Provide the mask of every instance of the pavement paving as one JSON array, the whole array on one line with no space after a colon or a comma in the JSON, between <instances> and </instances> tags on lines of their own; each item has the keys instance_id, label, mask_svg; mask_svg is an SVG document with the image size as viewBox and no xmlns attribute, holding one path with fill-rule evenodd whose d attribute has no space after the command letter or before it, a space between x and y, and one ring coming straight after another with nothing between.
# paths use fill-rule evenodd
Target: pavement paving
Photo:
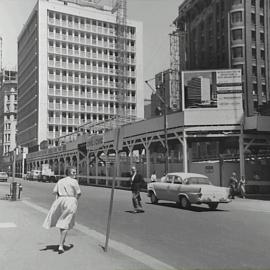
<instances>
[{"instance_id":1,"label":"pavement paving","mask_svg":"<svg viewBox=\"0 0 270 270\"><path fill-rule=\"evenodd\" d=\"M14 201L6 200L2 198L0 202L0 270L45 270L49 269L82 270L88 269L101 270L126 270L151 269L150 267L141 262L114 249L109 247L106 253L103 248L105 240L102 242L85 234L80 230L74 229L69 232L66 241L66 245L70 248L62 254L58 254L57 249L58 249L59 231L55 228L48 230L41 227L46 214L36 210L20 200Z\"/></svg>"}]
</instances>

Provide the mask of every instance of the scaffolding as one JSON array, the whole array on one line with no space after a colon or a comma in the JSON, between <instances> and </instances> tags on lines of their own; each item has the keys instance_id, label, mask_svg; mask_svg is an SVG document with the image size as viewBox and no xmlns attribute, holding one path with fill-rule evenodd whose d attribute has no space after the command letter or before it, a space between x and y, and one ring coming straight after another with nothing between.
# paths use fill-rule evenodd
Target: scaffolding
<instances>
[{"instance_id":1,"label":"scaffolding","mask_svg":"<svg viewBox=\"0 0 270 270\"><path fill-rule=\"evenodd\" d=\"M173 108L171 109L178 110L180 109L180 80L180 56L179 52L180 44L180 39L179 32L175 31L169 35L170 37L170 65L171 79L170 77L171 84L171 88L170 86L171 92L171 98L173 101Z\"/></svg>"},{"instance_id":2,"label":"scaffolding","mask_svg":"<svg viewBox=\"0 0 270 270\"><path fill-rule=\"evenodd\" d=\"M117 112L117 116L121 118L125 118L127 109L126 106L127 82L127 0L116 0L113 8L111 13L116 13L116 49L117 55L116 59L117 67L117 99L118 105Z\"/></svg>"}]
</instances>

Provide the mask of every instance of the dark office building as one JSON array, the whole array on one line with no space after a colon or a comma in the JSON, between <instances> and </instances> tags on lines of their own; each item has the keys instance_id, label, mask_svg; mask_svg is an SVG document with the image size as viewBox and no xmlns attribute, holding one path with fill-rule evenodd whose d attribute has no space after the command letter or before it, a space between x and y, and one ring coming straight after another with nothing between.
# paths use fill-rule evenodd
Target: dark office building
<instances>
[{"instance_id":1,"label":"dark office building","mask_svg":"<svg viewBox=\"0 0 270 270\"><path fill-rule=\"evenodd\" d=\"M244 104L246 115L251 116L257 113L263 114L270 103L270 65L270 0L186 0L179 6L179 14L175 21L177 28L180 33L185 33L185 44L180 46L180 55L185 55L185 59L181 59L181 66L188 70L212 69L225 68L242 68L244 84ZM185 54L181 50L185 49Z\"/></svg>"}]
</instances>

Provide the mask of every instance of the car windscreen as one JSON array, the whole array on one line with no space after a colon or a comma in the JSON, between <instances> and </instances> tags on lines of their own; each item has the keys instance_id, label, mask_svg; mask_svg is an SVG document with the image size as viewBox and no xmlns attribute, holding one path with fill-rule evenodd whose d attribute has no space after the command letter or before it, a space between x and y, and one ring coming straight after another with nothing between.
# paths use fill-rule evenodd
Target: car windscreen
<instances>
[{"instance_id":1,"label":"car windscreen","mask_svg":"<svg viewBox=\"0 0 270 270\"><path fill-rule=\"evenodd\" d=\"M2 175L6 176L6 173L4 172L0 172L0 175Z\"/></svg>"},{"instance_id":2,"label":"car windscreen","mask_svg":"<svg viewBox=\"0 0 270 270\"><path fill-rule=\"evenodd\" d=\"M200 177L188 177L185 182L187 183L185 184L198 184L211 185L211 183L209 179L208 178Z\"/></svg>"}]
</instances>

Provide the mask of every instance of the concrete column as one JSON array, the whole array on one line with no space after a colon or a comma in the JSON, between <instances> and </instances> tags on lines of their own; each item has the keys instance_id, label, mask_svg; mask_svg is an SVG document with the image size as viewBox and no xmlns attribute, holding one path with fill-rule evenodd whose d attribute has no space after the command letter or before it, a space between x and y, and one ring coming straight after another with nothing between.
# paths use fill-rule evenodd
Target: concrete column
<instances>
[{"instance_id":1,"label":"concrete column","mask_svg":"<svg viewBox=\"0 0 270 270\"><path fill-rule=\"evenodd\" d=\"M98 176L98 152L94 152L95 158L95 175ZM96 179L96 184L98 184L98 179Z\"/></svg>"},{"instance_id":2,"label":"concrete column","mask_svg":"<svg viewBox=\"0 0 270 270\"><path fill-rule=\"evenodd\" d=\"M183 153L183 168L184 172L188 172L188 149L187 142L186 133L187 132L183 131L183 141L182 145Z\"/></svg>"},{"instance_id":3,"label":"concrete column","mask_svg":"<svg viewBox=\"0 0 270 270\"><path fill-rule=\"evenodd\" d=\"M90 184L89 173L90 175L89 171L90 173L89 166L89 150L87 150L86 161L86 174L87 178L86 178L88 186Z\"/></svg>"},{"instance_id":4,"label":"concrete column","mask_svg":"<svg viewBox=\"0 0 270 270\"><path fill-rule=\"evenodd\" d=\"M149 178L150 178L151 174L150 169L150 145L145 148L146 154L146 177Z\"/></svg>"},{"instance_id":5,"label":"concrete column","mask_svg":"<svg viewBox=\"0 0 270 270\"><path fill-rule=\"evenodd\" d=\"M245 159L244 155L245 151L244 144L243 132L241 128L241 133L239 137L239 149L240 165L240 177L244 177L245 179Z\"/></svg>"}]
</instances>

